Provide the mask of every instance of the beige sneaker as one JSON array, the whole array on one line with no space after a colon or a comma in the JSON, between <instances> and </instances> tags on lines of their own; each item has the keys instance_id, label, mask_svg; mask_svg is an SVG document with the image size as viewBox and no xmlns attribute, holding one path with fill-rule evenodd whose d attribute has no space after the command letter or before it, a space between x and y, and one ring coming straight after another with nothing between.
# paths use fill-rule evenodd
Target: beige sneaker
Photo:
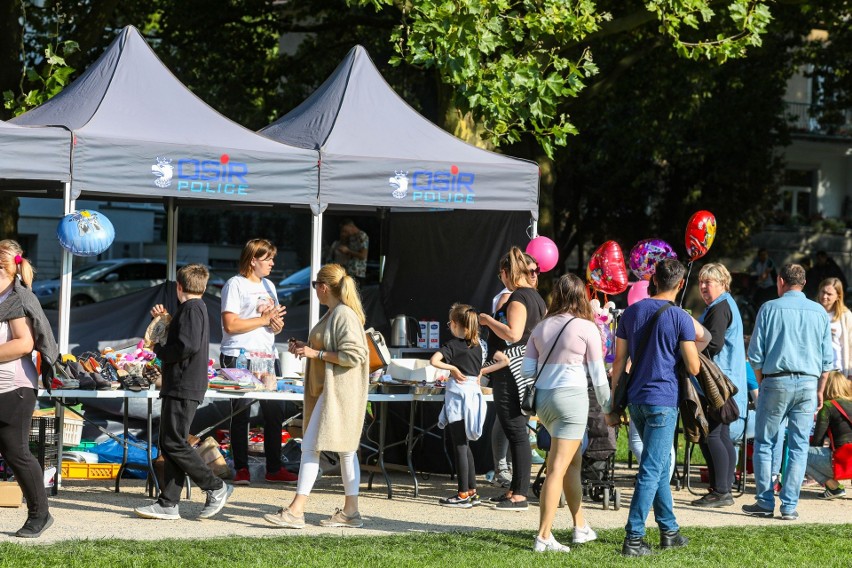
<instances>
[{"instance_id":1,"label":"beige sneaker","mask_svg":"<svg viewBox=\"0 0 852 568\"><path fill-rule=\"evenodd\" d=\"M346 515L343 510L338 508L332 516L328 519L324 519L320 521L320 525L326 527L344 527L359 528L363 526L363 521L359 512L356 512L351 516Z\"/></svg>"},{"instance_id":2,"label":"beige sneaker","mask_svg":"<svg viewBox=\"0 0 852 568\"><path fill-rule=\"evenodd\" d=\"M275 514L268 514L264 515L264 519L268 522L279 527L286 528L301 529L305 527L304 515L300 516L297 516L291 513L288 508L282 508Z\"/></svg>"}]
</instances>

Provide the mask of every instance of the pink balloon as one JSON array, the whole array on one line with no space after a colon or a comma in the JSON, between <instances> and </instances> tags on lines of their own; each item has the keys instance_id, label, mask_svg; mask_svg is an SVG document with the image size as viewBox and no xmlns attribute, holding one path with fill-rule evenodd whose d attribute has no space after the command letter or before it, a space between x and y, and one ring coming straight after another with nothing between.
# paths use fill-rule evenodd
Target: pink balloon
<instances>
[{"instance_id":1,"label":"pink balloon","mask_svg":"<svg viewBox=\"0 0 852 568\"><path fill-rule=\"evenodd\" d=\"M630 284L630 289L628 292L627 299L628 307L639 301L648 298L649 294L648 290L649 284L649 280L640 280Z\"/></svg>"},{"instance_id":2,"label":"pink balloon","mask_svg":"<svg viewBox=\"0 0 852 568\"><path fill-rule=\"evenodd\" d=\"M538 236L530 241L526 248L525 252L535 258L539 266L540 272L547 272L553 269L558 262L559 256L558 248L552 240L543 236Z\"/></svg>"}]
</instances>

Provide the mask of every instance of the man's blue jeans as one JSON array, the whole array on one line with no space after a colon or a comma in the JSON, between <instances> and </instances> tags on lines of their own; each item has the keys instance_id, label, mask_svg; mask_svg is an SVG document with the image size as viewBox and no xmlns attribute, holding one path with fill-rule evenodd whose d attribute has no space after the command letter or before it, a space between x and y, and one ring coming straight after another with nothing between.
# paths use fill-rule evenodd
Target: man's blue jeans
<instances>
[{"instance_id":1,"label":"man's blue jeans","mask_svg":"<svg viewBox=\"0 0 852 568\"><path fill-rule=\"evenodd\" d=\"M788 456L780 497L782 514L795 511L807 463L809 440L817 404L817 377L795 374L763 379L757 403L754 462L757 504L766 510L774 510L775 503L772 482L772 454L783 419L787 418Z\"/></svg>"},{"instance_id":2,"label":"man's blue jeans","mask_svg":"<svg viewBox=\"0 0 852 568\"><path fill-rule=\"evenodd\" d=\"M634 422L644 446L641 457L634 494L631 501L626 528L626 536L631 539L642 538L645 534L645 523L652 504L656 521L661 531L675 531L679 529L674 515L669 473L670 469L671 454L679 409L673 407L629 404L630 421Z\"/></svg>"}]
</instances>

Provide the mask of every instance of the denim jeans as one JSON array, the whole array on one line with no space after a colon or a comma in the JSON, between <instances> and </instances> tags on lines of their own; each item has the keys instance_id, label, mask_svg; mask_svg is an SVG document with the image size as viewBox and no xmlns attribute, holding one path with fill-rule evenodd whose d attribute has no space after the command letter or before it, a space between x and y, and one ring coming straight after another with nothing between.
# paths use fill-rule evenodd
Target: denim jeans
<instances>
[{"instance_id":1,"label":"denim jeans","mask_svg":"<svg viewBox=\"0 0 852 568\"><path fill-rule=\"evenodd\" d=\"M810 447L808 451L808 457L806 469L806 473L812 477L818 482L823 485L829 480L834 478L834 474L831 449L827 447Z\"/></svg>"},{"instance_id":2,"label":"denim jeans","mask_svg":"<svg viewBox=\"0 0 852 568\"><path fill-rule=\"evenodd\" d=\"M772 484L772 473L773 451L777 444L782 421L787 418L788 456L780 498L782 514L795 511L807 463L809 439L817 403L817 377L794 374L763 379L757 403L754 462L757 504L764 509L773 510L775 503Z\"/></svg>"},{"instance_id":3,"label":"denim jeans","mask_svg":"<svg viewBox=\"0 0 852 568\"><path fill-rule=\"evenodd\" d=\"M628 432L629 436L628 441L628 446L631 452L637 458L637 467L640 462L643 450L643 444L635 423L632 419L628 425ZM671 449L671 459L669 469L669 481L673 477L676 464L676 451L673 443Z\"/></svg>"},{"instance_id":4,"label":"denim jeans","mask_svg":"<svg viewBox=\"0 0 852 568\"><path fill-rule=\"evenodd\" d=\"M671 456L678 415L678 408L674 407L629 404L630 420L635 423L643 444L643 448L633 497L631 501L626 528L626 536L631 539L640 538L645 535L645 522L652 504L656 521L661 531L675 531L679 529L674 515L669 473Z\"/></svg>"}]
</instances>

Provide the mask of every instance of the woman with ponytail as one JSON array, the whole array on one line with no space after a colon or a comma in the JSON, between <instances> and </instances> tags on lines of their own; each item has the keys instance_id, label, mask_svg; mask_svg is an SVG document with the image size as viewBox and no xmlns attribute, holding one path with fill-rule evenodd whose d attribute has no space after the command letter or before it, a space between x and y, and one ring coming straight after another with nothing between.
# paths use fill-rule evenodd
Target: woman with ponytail
<instances>
[{"instance_id":1,"label":"woman with ponytail","mask_svg":"<svg viewBox=\"0 0 852 568\"><path fill-rule=\"evenodd\" d=\"M305 380L302 455L296 494L288 507L264 516L267 521L280 527L301 529L305 526L304 512L307 499L318 476L320 451L339 453L345 496L344 506L319 524L328 527L359 527L363 525L358 506L360 471L357 457L367 400L369 365L368 350L364 328L365 316L355 282L339 264L330 264L322 267L312 284L320 304L327 306L328 310L310 332L308 343L290 340L289 352L308 359Z\"/></svg>"},{"instance_id":2,"label":"woman with ponytail","mask_svg":"<svg viewBox=\"0 0 852 568\"><path fill-rule=\"evenodd\" d=\"M27 501L28 517L23 527L15 535L23 538L38 538L54 521L49 512L47 495L44 485L42 468L30 451L28 441L32 416L35 407L38 375L32 356L36 341L33 330L33 319L27 316L25 305L31 305L34 297L29 289L32 283L34 271L18 243L12 240L1 240L0 245L0 325L0 451L6 463L15 473L15 477Z\"/></svg>"}]
</instances>

